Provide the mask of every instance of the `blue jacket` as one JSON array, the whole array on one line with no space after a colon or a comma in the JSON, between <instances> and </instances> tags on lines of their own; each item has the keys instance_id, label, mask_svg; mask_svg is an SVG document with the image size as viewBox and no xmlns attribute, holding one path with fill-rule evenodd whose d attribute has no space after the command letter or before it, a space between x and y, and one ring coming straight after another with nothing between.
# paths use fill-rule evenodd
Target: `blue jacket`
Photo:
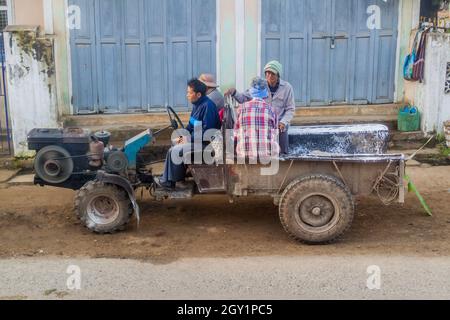
<instances>
[{"instance_id":1,"label":"blue jacket","mask_svg":"<svg viewBox=\"0 0 450 320\"><path fill-rule=\"evenodd\" d=\"M192 141L194 141L194 128L198 125L202 124L202 134L204 134L207 130L212 129L220 129L221 125L218 111L216 105L207 96L203 96L205 97L200 98L197 102L193 103L193 108L189 122L188 126L186 128L190 133L192 137Z\"/></svg>"}]
</instances>

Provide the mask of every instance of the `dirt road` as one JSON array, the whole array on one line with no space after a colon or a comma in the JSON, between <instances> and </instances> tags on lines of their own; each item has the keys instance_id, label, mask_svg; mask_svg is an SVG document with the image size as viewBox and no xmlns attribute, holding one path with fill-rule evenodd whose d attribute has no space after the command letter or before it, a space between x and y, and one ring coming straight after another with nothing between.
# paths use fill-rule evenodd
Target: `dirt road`
<instances>
[{"instance_id":1,"label":"dirt road","mask_svg":"<svg viewBox=\"0 0 450 320\"><path fill-rule=\"evenodd\" d=\"M338 243L325 246L309 246L298 244L289 239L279 223L277 209L270 200L244 199L230 205L227 198L219 197L198 198L191 201L153 203L147 198L141 201L142 220L138 229L134 219L126 231L118 234L101 236L90 233L78 222L73 212L73 192L59 189L34 187L13 187L0 190L0 258L32 257L37 258L51 256L62 258L71 257L137 259L159 264L167 264L183 258L228 258L276 256L300 257L307 256L342 256L346 255L421 256L437 257L450 256L450 167L435 167L429 168L411 167L408 172L428 202L434 213L433 217L427 217L415 196L410 193L404 206L396 205L385 207L375 198L359 199L353 227Z\"/></svg>"}]
</instances>

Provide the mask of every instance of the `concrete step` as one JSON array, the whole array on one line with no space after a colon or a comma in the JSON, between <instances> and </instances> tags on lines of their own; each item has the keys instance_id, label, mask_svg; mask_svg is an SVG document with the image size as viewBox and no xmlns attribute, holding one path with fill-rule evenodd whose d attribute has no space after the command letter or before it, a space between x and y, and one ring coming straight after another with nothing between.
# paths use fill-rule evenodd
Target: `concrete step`
<instances>
[{"instance_id":1,"label":"concrete step","mask_svg":"<svg viewBox=\"0 0 450 320\"><path fill-rule=\"evenodd\" d=\"M390 147L395 149L404 150L416 150L422 147L431 137L420 131L416 132L406 132L392 131L391 136ZM436 140L432 139L427 146L429 148L434 148L436 145Z\"/></svg>"},{"instance_id":2,"label":"concrete step","mask_svg":"<svg viewBox=\"0 0 450 320\"><path fill-rule=\"evenodd\" d=\"M361 105L322 107L298 107L292 125L338 124L361 123L379 123L387 125L392 130L396 130L397 126L397 115L401 104L388 104L384 105ZM67 116L63 119L65 127L81 127L89 129L93 132L103 130L111 131L112 137L112 141L122 142L149 128L155 130L163 128L169 125L167 113L163 112L157 113L133 114L116 114L104 115L106 114L92 115ZM188 122L190 113L186 112L180 112L179 115L184 124ZM170 142L170 133L165 133L158 141Z\"/></svg>"},{"instance_id":3,"label":"concrete step","mask_svg":"<svg viewBox=\"0 0 450 320\"><path fill-rule=\"evenodd\" d=\"M402 104L386 104L384 105L351 105L323 107L298 107L296 111L296 119L303 121L300 119L309 119L308 122L317 118L318 120L330 118L334 118L340 122L346 119L353 119L358 120L365 117L371 120L375 118L381 121L385 120L390 121L397 118L398 111ZM78 126L86 127L95 126L114 126L120 124L124 124L143 125L148 126L153 129L160 129L168 124L168 117L166 112L152 112L154 113L131 114L104 114L86 115L64 116L63 121L65 127ZM188 122L190 112L179 112L178 114L183 122Z\"/></svg>"},{"instance_id":4,"label":"concrete step","mask_svg":"<svg viewBox=\"0 0 450 320\"><path fill-rule=\"evenodd\" d=\"M19 169L13 170L0 169L0 184L10 181L11 179L15 178L20 171Z\"/></svg>"}]
</instances>

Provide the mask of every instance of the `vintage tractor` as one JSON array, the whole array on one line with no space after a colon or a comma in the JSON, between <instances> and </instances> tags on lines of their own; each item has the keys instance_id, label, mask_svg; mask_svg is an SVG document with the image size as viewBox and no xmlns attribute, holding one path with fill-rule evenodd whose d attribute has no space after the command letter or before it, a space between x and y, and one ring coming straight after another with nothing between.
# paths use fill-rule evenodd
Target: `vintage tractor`
<instances>
[{"instance_id":1,"label":"vintage tractor","mask_svg":"<svg viewBox=\"0 0 450 320\"><path fill-rule=\"evenodd\" d=\"M223 140L223 159L212 164L198 164L186 165L190 175L183 189L172 191L160 189L156 186L149 162L141 152L146 148L151 148L155 138L164 130L184 128L183 124L174 110L168 106L170 126L157 132L147 130L127 141L122 148L110 147L108 134L104 132L94 134L82 129L35 129L30 132L28 138L29 149L38 151L35 161L35 184L67 188L77 190L75 201L77 215L88 229L98 233L113 233L124 229L134 213L139 221L140 214L135 192L139 188L147 188L155 200L178 199L187 199L200 195L221 194L233 200L240 197L252 196L271 197L278 207L281 223L290 236L299 241L313 244L333 241L343 234L351 225L355 212L354 197L376 194L385 205L395 202L404 203L404 182L405 160L403 155L386 155L389 134L387 127L380 125L290 127L290 154L276 159L279 166L276 174L266 175L260 173L268 166L261 164L236 163L227 158L227 143Z\"/></svg>"}]
</instances>

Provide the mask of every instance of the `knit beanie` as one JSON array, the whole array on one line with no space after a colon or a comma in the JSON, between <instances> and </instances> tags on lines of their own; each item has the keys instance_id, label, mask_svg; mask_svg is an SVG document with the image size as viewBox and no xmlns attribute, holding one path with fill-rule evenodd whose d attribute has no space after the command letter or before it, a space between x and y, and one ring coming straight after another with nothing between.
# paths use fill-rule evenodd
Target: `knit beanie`
<instances>
[{"instance_id":1,"label":"knit beanie","mask_svg":"<svg viewBox=\"0 0 450 320\"><path fill-rule=\"evenodd\" d=\"M274 61L270 61L266 66L265 65L264 72L270 71L274 73L279 75L280 77L282 74L283 68L281 63L275 60L272 60Z\"/></svg>"}]
</instances>

